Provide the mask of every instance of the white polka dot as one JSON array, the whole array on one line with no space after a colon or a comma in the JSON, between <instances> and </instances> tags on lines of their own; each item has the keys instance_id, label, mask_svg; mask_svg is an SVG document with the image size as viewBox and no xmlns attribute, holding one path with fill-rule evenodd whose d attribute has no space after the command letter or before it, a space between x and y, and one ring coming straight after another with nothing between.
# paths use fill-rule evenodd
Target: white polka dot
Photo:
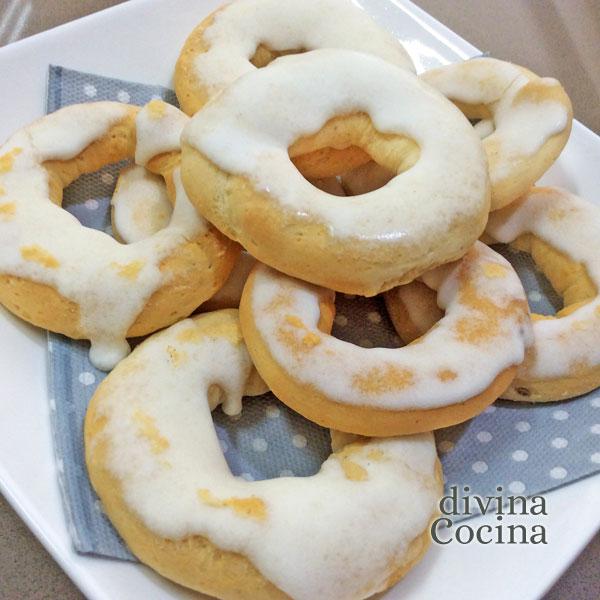
<instances>
[{"instance_id":1,"label":"white polka dot","mask_svg":"<svg viewBox=\"0 0 600 600\"><path fill-rule=\"evenodd\" d=\"M553 412L553 419L561 421L566 420L569 418L569 414L567 411L563 410L557 410Z\"/></svg>"},{"instance_id":2,"label":"white polka dot","mask_svg":"<svg viewBox=\"0 0 600 600\"><path fill-rule=\"evenodd\" d=\"M488 470L488 466L485 462L481 461L476 461L478 462L473 463L471 467L474 472L479 474L483 474L484 473Z\"/></svg>"},{"instance_id":3,"label":"white polka dot","mask_svg":"<svg viewBox=\"0 0 600 600\"><path fill-rule=\"evenodd\" d=\"M264 452L266 451L268 447L268 443L267 442L264 438L258 437L252 441L252 448L257 452Z\"/></svg>"},{"instance_id":4,"label":"white polka dot","mask_svg":"<svg viewBox=\"0 0 600 600\"><path fill-rule=\"evenodd\" d=\"M380 323L382 319L380 314L376 311L371 311L367 313L367 318L370 322L375 323Z\"/></svg>"},{"instance_id":5,"label":"white polka dot","mask_svg":"<svg viewBox=\"0 0 600 600\"><path fill-rule=\"evenodd\" d=\"M591 433L596 435L600 435L600 424L595 424L591 426L590 431Z\"/></svg>"},{"instance_id":6,"label":"white polka dot","mask_svg":"<svg viewBox=\"0 0 600 600\"><path fill-rule=\"evenodd\" d=\"M479 442L483 443L487 443L491 441L493 437L491 433L486 431L480 431L476 436Z\"/></svg>"},{"instance_id":7,"label":"white polka dot","mask_svg":"<svg viewBox=\"0 0 600 600\"><path fill-rule=\"evenodd\" d=\"M88 210L95 210L98 208L99 204L97 200L92 198L85 201L85 205Z\"/></svg>"},{"instance_id":8,"label":"white polka dot","mask_svg":"<svg viewBox=\"0 0 600 600\"><path fill-rule=\"evenodd\" d=\"M127 91L123 90L122 90L118 92L117 97L117 98L120 102L127 103L130 101L130 95Z\"/></svg>"},{"instance_id":9,"label":"white polka dot","mask_svg":"<svg viewBox=\"0 0 600 600\"><path fill-rule=\"evenodd\" d=\"M515 494L520 494L525 491L525 486L523 482L519 481L514 481L510 483L509 483L508 487L509 491Z\"/></svg>"},{"instance_id":10,"label":"white polka dot","mask_svg":"<svg viewBox=\"0 0 600 600\"><path fill-rule=\"evenodd\" d=\"M552 468L549 473L551 478L556 479L564 479L567 475L567 470L563 467L558 466L553 468Z\"/></svg>"},{"instance_id":11,"label":"white polka dot","mask_svg":"<svg viewBox=\"0 0 600 600\"><path fill-rule=\"evenodd\" d=\"M114 182L114 178L112 174L107 172L105 172L101 174L101 180L103 184L109 185L113 183Z\"/></svg>"},{"instance_id":12,"label":"white polka dot","mask_svg":"<svg viewBox=\"0 0 600 600\"><path fill-rule=\"evenodd\" d=\"M343 327L347 326L348 322L348 321L347 317L342 314L338 314L335 318L335 322L338 326Z\"/></svg>"},{"instance_id":13,"label":"white polka dot","mask_svg":"<svg viewBox=\"0 0 600 600\"><path fill-rule=\"evenodd\" d=\"M49 401L50 408L52 411L56 411L56 402L54 398L50 398Z\"/></svg>"},{"instance_id":14,"label":"white polka dot","mask_svg":"<svg viewBox=\"0 0 600 600\"><path fill-rule=\"evenodd\" d=\"M292 470L288 469L283 469L279 474L280 477L292 477L294 476L294 472Z\"/></svg>"},{"instance_id":15,"label":"white polka dot","mask_svg":"<svg viewBox=\"0 0 600 600\"><path fill-rule=\"evenodd\" d=\"M95 86L91 84L86 84L83 89L84 89L84 94L88 97L95 97L97 93L97 90Z\"/></svg>"},{"instance_id":16,"label":"white polka dot","mask_svg":"<svg viewBox=\"0 0 600 600\"><path fill-rule=\"evenodd\" d=\"M274 405L268 405L266 409L266 416L272 419L278 418L280 415L280 408Z\"/></svg>"},{"instance_id":17,"label":"white polka dot","mask_svg":"<svg viewBox=\"0 0 600 600\"><path fill-rule=\"evenodd\" d=\"M526 461L528 458L528 454L526 451L522 450L517 450L512 453L512 458L514 461L521 462Z\"/></svg>"},{"instance_id":18,"label":"white polka dot","mask_svg":"<svg viewBox=\"0 0 600 600\"><path fill-rule=\"evenodd\" d=\"M600 452L593 453L590 457L591 462L598 464L600 464Z\"/></svg>"},{"instance_id":19,"label":"white polka dot","mask_svg":"<svg viewBox=\"0 0 600 600\"><path fill-rule=\"evenodd\" d=\"M226 453L229 447L229 445L226 440L219 438L219 442L223 453Z\"/></svg>"},{"instance_id":20,"label":"white polka dot","mask_svg":"<svg viewBox=\"0 0 600 600\"><path fill-rule=\"evenodd\" d=\"M492 405L489 405L483 412L486 414L491 414L495 412L496 411L496 407Z\"/></svg>"},{"instance_id":21,"label":"white polka dot","mask_svg":"<svg viewBox=\"0 0 600 600\"><path fill-rule=\"evenodd\" d=\"M535 302L539 302L542 298L542 294L538 291L534 290L530 292L529 291L528 297L530 301Z\"/></svg>"},{"instance_id":22,"label":"white polka dot","mask_svg":"<svg viewBox=\"0 0 600 600\"><path fill-rule=\"evenodd\" d=\"M440 452L445 453L452 451L455 446L454 442L448 440L444 440L439 443L438 447L440 451Z\"/></svg>"},{"instance_id":23,"label":"white polka dot","mask_svg":"<svg viewBox=\"0 0 600 600\"><path fill-rule=\"evenodd\" d=\"M564 438L560 437L555 437L551 442L551 444L554 448L558 449L562 449L567 447L568 445L568 440Z\"/></svg>"},{"instance_id":24,"label":"white polka dot","mask_svg":"<svg viewBox=\"0 0 600 600\"><path fill-rule=\"evenodd\" d=\"M95 500L94 503L94 507L96 510L96 511L100 513L104 513L103 507L101 501L99 500Z\"/></svg>"},{"instance_id":25,"label":"white polka dot","mask_svg":"<svg viewBox=\"0 0 600 600\"><path fill-rule=\"evenodd\" d=\"M80 383L86 386L88 386L94 384L96 379L93 373L86 371L79 373L78 379Z\"/></svg>"},{"instance_id":26,"label":"white polka dot","mask_svg":"<svg viewBox=\"0 0 600 600\"><path fill-rule=\"evenodd\" d=\"M600 397L599 397L592 399L590 402L591 406L595 408L600 408Z\"/></svg>"},{"instance_id":27,"label":"white polka dot","mask_svg":"<svg viewBox=\"0 0 600 600\"><path fill-rule=\"evenodd\" d=\"M528 432L531 428L531 426L529 422L525 421L520 421L515 424L515 429L520 432L525 433L523 432Z\"/></svg>"},{"instance_id":28,"label":"white polka dot","mask_svg":"<svg viewBox=\"0 0 600 600\"><path fill-rule=\"evenodd\" d=\"M306 437L300 434L297 434L293 436L292 441L293 445L297 448L302 448L306 447L307 443L307 441Z\"/></svg>"},{"instance_id":29,"label":"white polka dot","mask_svg":"<svg viewBox=\"0 0 600 600\"><path fill-rule=\"evenodd\" d=\"M364 339L360 339L358 343L361 347L367 348L371 348L374 346L372 341L366 338L362 338Z\"/></svg>"},{"instance_id":30,"label":"white polka dot","mask_svg":"<svg viewBox=\"0 0 600 600\"><path fill-rule=\"evenodd\" d=\"M53 353L54 349L52 341L48 341L48 346L47 344L48 351L49 353Z\"/></svg>"},{"instance_id":31,"label":"white polka dot","mask_svg":"<svg viewBox=\"0 0 600 600\"><path fill-rule=\"evenodd\" d=\"M243 473L239 476L242 478L246 480L247 481L253 481L254 479L253 475L249 473Z\"/></svg>"},{"instance_id":32,"label":"white polka dot","mask_svg":"<svg viewBox=\"0 0 600 600\"><path fill-rule=\"evenodd\" d=\"M356 295L354 294L343 294L346 299L352 300L356 298Z\"/></svg>"}]
</instances>

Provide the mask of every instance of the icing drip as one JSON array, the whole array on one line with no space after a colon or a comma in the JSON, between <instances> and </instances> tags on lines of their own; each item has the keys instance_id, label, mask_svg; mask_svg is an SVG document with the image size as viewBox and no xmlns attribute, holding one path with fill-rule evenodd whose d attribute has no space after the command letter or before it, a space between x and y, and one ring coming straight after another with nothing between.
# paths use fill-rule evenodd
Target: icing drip
<instances>
[{"instance_id":1,"label":"icing drip","mask_svg":"<svg viewBox=\"0 0 600 600\"><path fill-rule=\"evenodd\" d=\"M325 461L316 476L248 482L232 475L224 459L212 422L207 394L212 385L220 386L224 402L241 410L241 396L252 365L239 335L221 335L213 320L222 318L222 312L180 322L142 344L124 364L137 367L111 375L114 392L101 398L96 412L108 421L94 444L103 439L109 443L108 468L121 480L125 502L154 533L172 540L195 535L204 536L224 550L242 553L274 585L297 600L362 599L386 587L386 582L411 541L428 527L441 489L434 479L436 452L431 434L398 438L379 439L348 446ZM168 359L168 347L189 358L178 366ZM236 312L230 311L231 319L237 328Z\"/></svg>"},{"instance_id":2,"label":"icing drip","mask_svg":"<svg viewBox=\"0 0 600 600\"><path fill-rule=\"evenodd\" d=\"M195 66L198 77L211 89L213 95L227 87L239 77L256 69L250 61L260 44L272 50L283 51L296 49L300 51L324 48L346 48L376 55L400 67L414 71L412 63L403 47L393 35L378 27L366 13L347 0L238 0L216 14L212 25L206 29L203 36L209 49L196 57Z\"/></svg>"},{"instance_id":3,"label":"icing drip","mask_svg":"<svg viewBox=\"0 0 600 600\"><path fill-rule=\"evenodd\" d=\"M79 305L80 332L93 343L90 358L98 368L108 370L130 350L124 337L150 297L166 281L160 270L160 263L170 255L177 246L205 230L206 223L197 216L182 187L178 171L174 175L178 198L169 225L151 237L126 246L121 244L103 232L83 227L73 216L49 200L48 172L43 165L44 161L57 159L67 160L76 156L92 142L101 137L126 116L127 107L117 103L104 102L70 106L43 118L12 136L0 150L0 157L11 156L11 167L0 174L0 184L5 191L5 198L14 204L14 213L11 219L0 219L0 237L2 244L0 255L0 272L50 285L66 298ZM22 250L33 245L51 255L58 265L51 269L38 260L29 260ZM169 128L165 128L165 136L173 135ZM181 121L175 125L180 130Z\"/></svg>"}]
</instances>

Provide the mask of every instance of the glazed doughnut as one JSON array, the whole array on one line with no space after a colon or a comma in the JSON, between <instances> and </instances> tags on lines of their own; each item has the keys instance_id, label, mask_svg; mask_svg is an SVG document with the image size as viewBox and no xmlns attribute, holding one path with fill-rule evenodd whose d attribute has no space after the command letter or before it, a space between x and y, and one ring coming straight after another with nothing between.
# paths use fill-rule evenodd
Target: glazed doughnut
<instances>
[{"instance_id":1,"label":"glazed doughnut","mask_svg":"<svg viewBox=\"0 0 600 600\"><path fill-rule=\"evenodd\" d=\"M179 137L187 116L161 101L153 101L142 109L118 103L106 102L70 106L44 117L13 135L0 150L0 302L9 310L26 321L76 339L91 339L90 358L96 367L108 370L130 351L125 337L144 335L170 324L187 315L215 292L228 276L238 252L237 248L196 214L181 185L179 170ZM172 217L167 227L148 238L124 246L103 232L84 227L70 214L61 208L62 190L80 175L135 155L136 162L162 175L176 200Z\"/></svg>"},{"instance_id":2,"label":"glazed doughnut","mask_svg":"<svg viewBox=\"0 0 600 600\"><path fill-rule=\"evenodd\" d=\"M150 172L142 166L134 165L121 171L111 200L111 220L113 236L119 241L129 244L148 238L167 226L173 211L173 207L169 198L164 180L159 176Z\"/></svg>"},{"instance_id":3,"label":"glazed doughnut","mask_svg":"<svg viewBox=\"0 0 600 600\"><path fill-rule=\"evenodd\" d=\"M183 111L192 116L210 99L246 73L265 66L278 56L323 48L345 48L377 55L395 65L414 72L412 61L400 43L393 35L382 29L363 11L348 0L238 0L217 10L202 21L192 32L186 41L178 60L175 71L175 90Z\"/></svg>"},{"instance_id":4,"label":"glazed doughnut","mask_svg":"<svg viewBox=\"0 0 600 600\"><path fill-rule=\"evenodd\" d=\"M482 119L475 127L483 138L483 143L488 159L492 190L491 209L496 210L502 208L522 195L541 177L557 158L568 140L572 123L572 108L570 100L560 83L554 78L541 78L523 67L491 58L476 58L457 64L450 65L428 71L421 75L422 79L439 90L450 99L471 119Z\"/></svg>"},{"instance_id":5,"label":"glazed doughnut","mask_svg":"<svg viewBox=\"0 0 600 600\"><path fill-rule=\"evenodd\" d=\"M498 242L507 243L520 250L530 253L535 263L564 301L564 308L554 316L533 315L534 344L518 371L516 379L503 396L508 399L535 402L561 400L582 394L600 386L600 271L600 208L559 188L533 188L530 193L504 209L491 215L486 233Z\"/></svg>"},{"instance_id":6,"label":"glazed doughnut","mask_svg":"<svg viewBox=\"0 0 600 600\"><path fill-rule=\"evenodd\" d=\"M429 268L461 257L483 231L489 209L489 187L486 163L480 140L459 110L415 76L376 57L345 50L318 50L301 55L284 57L237 80L191 119L182 136L182 178L189 196L199 212L226 235L235 240L260 261L290 275L339 291L369 296L414 278ZM387 185L371 193L349 198L338 198L311 185L294 166L289 156L306 154L323 147L345 148L358 144L376 161L397 174Z\"/></svg>"},{"instance_id":7,"label":"glazed doughnut","mask_svg":"<svg viewBox=\"0 0 600 600\"><path fill-rule=\"evenodd\" d=\"M531 334L527 303L521 283L509 263L479 241L459 262L441 267L424 275L428 285L437 290L438 304L447 311L443 320L416 343L402 348L362 348L333 337L320 327L320 319L334 309L331 292L293 279L260 264L253 270L244 289L240 309L242 327L247 347L260 375L280 400L307 418L324 426L367 436L398 435L428 431L462 422L477 414L490 404L508 387L524 357Z\"/></svg>"},{"instance_id":8,"label":"glazed doughnut","mask_svg":"<svg viewBox=\"0 0 600 600\"><path fill-rule=\"evenodd\" d=\"M438 500L442 492L442 476L431 433L404 438L369 440L335 435L336 449L312 477L288 477L250 482L232 475L226 463L209 412L221 403L226 414L239 414L252 365L241 336L236 310L225 310L184 320L142 342L100 385L89 406L85 424L86 458L90 477L107 514L133 553L142 561L172 581L219 598L259 600L293 598L300 600L363 599L394 584L422 557L429 544L428 524L435 517Z\"/></svg>"}]
</instances>

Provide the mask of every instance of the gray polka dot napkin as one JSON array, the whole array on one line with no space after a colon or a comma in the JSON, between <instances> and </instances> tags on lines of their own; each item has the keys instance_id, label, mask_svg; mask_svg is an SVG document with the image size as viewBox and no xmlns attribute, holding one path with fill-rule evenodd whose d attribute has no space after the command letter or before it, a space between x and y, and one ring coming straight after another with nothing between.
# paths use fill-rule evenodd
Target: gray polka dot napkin
<instances>
[{"instance_id":1,"label":"gray polka dot napkin","mask_svg":"<svg viewBox=\"0 0 600 600\"><path fill-rule=\"evenodd\" d=\"M537 406L501 400L470 422L437 432L436 436L447 485L469 486L474 494L497 495L497 485L508 493L532 495L572 482L600 471L600 393L595 392L574 400ZM82 432L86 407L97 386L105 375L93 367L88 360L88 343L50 333L48 342L50 403L58 474L69 529L75 550L124 560L132 557L102 512L102 507L90 486L85 467ZM316 472L330 451L330 433L285 407L271 393L260 397L246 399L241 416L229 418L218 409L213 416L225 456L233 473L249 480L291 475L306 476ZM48 113L71 103L107 100L144 104L155 96L176 104L174 93L165 88L116 80L54 66L49 70ZM398 347L402 345L391 325L381 298L364 299L338 294L334 335L365 347L379 346ZM83 176L65 191L64 206L86 226L110 232L109 203L120 165L103 168L99 173ZM526 255L501 249L502 253L515 265L525 284L533 311L550 314L562 304Z\"/></svg>"}]
</instances>

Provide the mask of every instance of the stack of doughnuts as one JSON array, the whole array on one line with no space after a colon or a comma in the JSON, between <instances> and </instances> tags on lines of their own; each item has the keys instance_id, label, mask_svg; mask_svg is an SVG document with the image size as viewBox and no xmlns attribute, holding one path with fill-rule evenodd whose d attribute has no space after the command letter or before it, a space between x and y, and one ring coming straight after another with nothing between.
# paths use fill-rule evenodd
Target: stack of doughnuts
<instances>
[{"instance_id":1,"label":"stack of doughnuts","mask_svg":"<svg viewBox=\"0 0 600 600\"><path fill-rule=\"evenodd\" d=\"M135 555L168 579L220 598L363 599L394 585L423 555L429 544L428 525L435 517L443 479L431 431L470 420L498 398L530 402L565 400L600 386L600 208L563 190L534 186L568 142L572 119L571 102L559 82L497 59L479 58L417 74L403 46L348 0L237 0L212 13L189 34L175 67L175 88L183 112L156 99L142 108L107 102L67 107L18 131L0 150L0 303L22 319L73 338L91 340L91 362L110 372L91 400L84 428L89 475L110 519ZM250 482L232 475L220 449L210 414L217 406L232 416L242 411L242 398L269 390L288 406L332 432L332 453L315 476ZM336 291L365 297L383 294L392 324L406 345L399 348L363 348L332 336ZM120 174L110 210L115 237L85 228L61 208L62 190L80 175L129 157L136 163ZM512 265L491 246L500 243L528 253L565 302L557 315L531 315L523 286ZM126 339L167 328L143 341L130 355Z\"/></svg>"}]
</instances>

